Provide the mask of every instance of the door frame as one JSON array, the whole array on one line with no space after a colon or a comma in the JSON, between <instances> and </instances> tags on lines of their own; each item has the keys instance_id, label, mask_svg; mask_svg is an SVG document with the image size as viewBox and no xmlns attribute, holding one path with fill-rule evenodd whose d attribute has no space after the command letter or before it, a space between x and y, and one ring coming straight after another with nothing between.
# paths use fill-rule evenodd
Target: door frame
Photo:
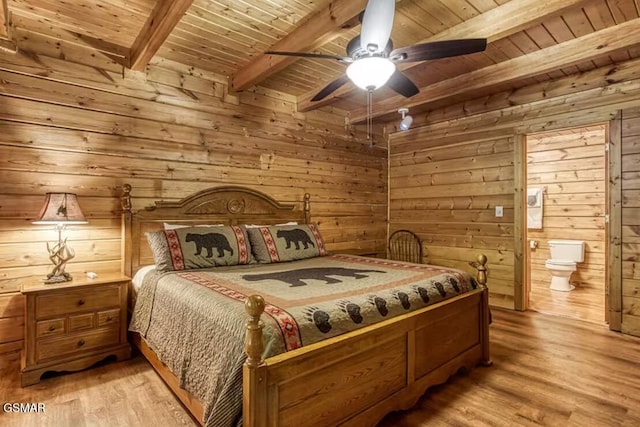
<instances>
[{"instance_id":1,"label":"door frame","mask_svg":"<svg viewBox=\"0 0 640 427\"><path fill-rule=\"evenodd\" d=\"M529 295L530 291L529 274L530 265L529 254L525 247L527 239L526 201L527 181L526 134L516 134L514 142L514 259L514 306L515 310L522 311L528 310L529 306Z\"/></svg>"},{"instance_id":2,"label":"door frame","mask_svg":"<svg viewBox=\"0 0 640 427\"><path fill-rule=\"evenodd\" d=\"M607 193L608 199L607 203L609 219L607 226L608 237L607 242L607 265L605 284L607 291L606 300L608 304L609 313L608 318L610 330L621 331L622 321L622 114L620 110L613 119L609 121L608 131L607 152L608 158L607 167L608 189Z\"/></svg>"},{"instance_id":3,"label":"door frame","mask_svg":"<svg viewBox=\"0 0 640 427\"><path fill-rule=\"evenodd\" d=\"M604 281L605 293L605 318L611 330L620 331L622 316L622 287L621 283L622 267L621 259L622 182L621 170L622 166L621 139L622 122L620 111L614 118L606 123L605 134L605 183L605 216L605 252L606 256ZM529 310L530 278L530 256L526 247L528 240L525 198L527 185L527 133L520 133L515 136L514 147L514 308L520 311ZM583 124L576 127L585 127L599 123ZM553 130L562 130L562 126Z\"/></svg>"}]
</instances>

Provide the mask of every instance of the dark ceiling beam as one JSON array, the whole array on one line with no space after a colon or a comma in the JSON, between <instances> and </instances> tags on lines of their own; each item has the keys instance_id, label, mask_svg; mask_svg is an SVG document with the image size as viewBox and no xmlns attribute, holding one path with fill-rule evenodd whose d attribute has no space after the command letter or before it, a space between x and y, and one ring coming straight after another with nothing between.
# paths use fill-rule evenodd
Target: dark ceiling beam
<instances>
[{"instance_id":1,"label":"dark ceiling beam","mask_svg":"<svg viewBox=\"0 0 640 427\"><path fill-rule=\"evenodd\" d=\"M636 19L608 28L556 45L464 74L423 87L418 95L408 98L399 95L390 97L376 103L371 117L373 118L396 112L399 107L412 107L464 94L472 94L477 91L560 69L595 59L619 50L640 44L640 17ZM364 122L367 117L367 109L363 107L351 112L350 123L355 124Z\"/></svg>"},{"instance_id":2,"label":"dark ceiling beam","mask_svg":"<svg viewBox=\"0 0 640 427\"><path fill-rule=\"evenodd\" d=\"M472 18L446 30L420 41L419 43L462 38L487 38L488 43L501 39L538 24L551 17L559 15L569 9L591 0L557 0L551 1L529 0L512 0L500 6ZM300 96L298 100L298 111L305 112L328 105L338 100L347 98L362 90L350 85L344 86L322 100L313 102L310 100L325 86L322 84ZM420 65L416 63L408 63L397 66L401 70L407 70Z\"/></svg>"},{"instance_id":3,"label":"dark ceiling beam","mask_svg":"<svg viewBox=\"0 0 640 427\"><path fill-rule=\"evenodd\" d=\"M272 51L282 51L303 52L315 49L338 37L343 29L352 27L359 24L357 17L366 6L367 0L337 0L329 3L327 7L317 12L290 33L268 49ZM301 58L296 57L276 56L262 54L237 71L230 79L230 91L241 91L259 83Z\"/></svg>"},{"instance_id":4,"label":"dark ceiling beam","mask_svg":"<svg viewBox=\"0 0 640 427\"><path fill-rule=\"evenodd\" d=\"M152 58L157 52L194 1L192 0L159 0L154 9L142 28L131 48L129 63L130 68L134 70L140 71L144 69Z\"/></svg>"}]
</instances>

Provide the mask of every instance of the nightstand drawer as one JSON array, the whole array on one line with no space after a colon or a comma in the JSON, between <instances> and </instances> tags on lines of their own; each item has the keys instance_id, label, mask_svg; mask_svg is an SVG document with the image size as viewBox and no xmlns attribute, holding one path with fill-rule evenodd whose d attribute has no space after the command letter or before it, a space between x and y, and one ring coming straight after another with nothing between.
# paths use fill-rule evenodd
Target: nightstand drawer
<instances>
[{"instance_id":1,"label":"nightstand drawer","mask_svg":"<svg viewBox=\"0 0 640 427\"><path fill-rule=\"evenodd\" d=\"M36 298L36 316L38 319L84 311L92 311L103 308L114 307L120 306L120 286L116 285L111 285L92 289L79 289L69 290L63 293L39 295Z\"/></svg>"},{"instance_id":2,"label":"nightstand drawer","mask_svg":"<svg viewBox=\"0 0 640 427\"><path fill-rule=\"evenodd\" d=\"M111 328L96 331L53 340L39 340L37 343L37 360L40 361L45 359L57 357L85 351L100 347L118 344L119 340L119 330L116 328Z\"/></svg>"},{"instance_id":3,"label":"nightstand drawer","mask_svg":"<svg viewBox=\"0 0 640 427\"><path fill-rule=\"evenodd\" d=\"M100 327L107 325L118 323L120 318L120 309L115 309L111 310L103 311L97 313L98 319L97 326Z\"/></svg>"},{"instance_id":4,"label":"nightstand drawer","mask_svg":"<svg viewBox=\"0 0 640 427\"><path fill-rule=\"evenodd\" d=\"M84 330L93 329L95 323L94 321L95 317L94 313L89 313L87 314L74 315L69 317L69 333L71 333Z\"/></svg>"},{"instance_id":5,"label":"nightstand drawer","mask_svg":"<svg viewBox=\"0 0 640 427\"><path fill-rule=\"evenodd\" d=\"M53 336L57 335L61 335L65 333L65 319L52 319L54 320L41 321L37 322L36 329L36 336L37 338Z\"/></svg>"}]
</instances>

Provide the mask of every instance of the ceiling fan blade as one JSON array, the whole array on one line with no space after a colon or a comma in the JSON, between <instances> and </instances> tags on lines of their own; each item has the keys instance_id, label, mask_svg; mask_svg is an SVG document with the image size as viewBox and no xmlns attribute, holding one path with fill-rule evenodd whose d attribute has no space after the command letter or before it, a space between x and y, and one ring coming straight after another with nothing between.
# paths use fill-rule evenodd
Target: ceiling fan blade
<instances>
[{"instance_id":1,"label":"ceiling fan blade","mask_svg":"<svg viewBox=\"0 0 640 427\"><path fill-rule=\"evenodd\" d=\"M413 82L400 71L396 69L396 71L392 74L387 83L388 87L400 94L408 98L413 96L420 92L419 90Z\"/></svg>"},{"instance_id":2,"label":"ceiling fan blade","mask_svg":"<svg viewBox=\"0 0 640 427\"><path fill-rule=\"evenodd\" d=\"M335 55L321 54L311 53L297 52L275 51L266 51L265 54L273 55L288 56L292 56L316 59L329 59L336 60L340 62L353 62L352 58L339 56Z\"/></svg>"},{"instance_id":3,"label":"ceiling fan blade","mask_svg":"<svg viewBox=\"0 0 640 427\"><path fill-rule=\"evenodd\" d=\"M348 76L344 75L331 82L315 95L310 101L318 101L324 98L329 95L349 81Z\"/></svg>"},{"instance_id":4,"label":"ceiling fan blade","mask_svg":"<svg viewBox=\"0 0 640 427\"><path fill-rule=\"evenodd\" d=\"M393 25L395 9L395 0L369 0L366 7L362 21L362 25L360 38L361 48L371 53L379 53L384 50L390 37Z\"/></svg>"},{"instance_id":5,"label":"ceiling fan blade","mask_svg":"<svg viewBox=\"0 0 640 427\"><path fill-rule=\"evenodd\" d=\"M487 45L486 39L468 39L448 40L432 42L414 45L396 49L391 52L389 57L392 61L397 63L406 62L415 62L456 56L474 53L484 51Z\"/></svg>"}]
</instances>

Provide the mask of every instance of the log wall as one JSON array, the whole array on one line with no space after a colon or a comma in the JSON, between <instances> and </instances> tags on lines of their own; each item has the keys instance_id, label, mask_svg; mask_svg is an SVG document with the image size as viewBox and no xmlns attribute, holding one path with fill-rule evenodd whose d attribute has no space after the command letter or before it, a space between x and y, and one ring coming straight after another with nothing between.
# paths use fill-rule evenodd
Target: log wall
<instances>
[{"instance_id":1,"label":"log wall","mask_svg":"<svg viewBox=\"0 0 640 427\"><path fill-rule=\"evenodd\" d=\"M537 241L539 247L529 250L530 272L530 283L532 288L548 289L551 277L545 263L550 257L548 241L554 239L585 240L585 261L577 264L577 270L571 275L571 283L577 287L577 292L585 297L585 301L593 296L594 301L601 301L602 319L604 319L605 247L606 240L605 225L606 203L605 153L606 129L604 125L594 127L578 128L562 132L535 134L527 136L527 184L529 188L543 188L543 229L527 229L527 239Z\"/></svg>"},{"instance_id":2,"label":"log wall","mask_svg":"<svg viewBox=\"0 0 640 427\"><path fill-rule=\"evenodd\" d=\"M133 185L133 209L141 209L158 199L175 200L208 187L233 184L251 187L286 203L302 202L305 191L311 194L312 221L318 221L330 251L377 255L384 252L386 235L387 195L386 185L387 161L386 144L370 146L361 130L345 126L344 112L296 113L295 98L265 90L229 95L224 77L159 59L142 72L125 71L119 64L96 52L47 34L45 25L41 31L21 35L21 54L0 53L0 230L0 354L9 354L12 361L21 345L22 301L17 291L24 276L46 274L51 268L45 242L58 238L52 228L30 224L41 208L46 192L75 192L89 224L71 227L65 232L77 255L66 270L80 274L121 269L120 193L124 182Z\"/></svg>"},{"instance_id":3,"label":"log wall","mask_svg":"<svg viewBox=\"0 0 640 427\"><path fill-rule=\"evenodd\" d=\"M478 253L485 253L491 261L491 285L490 302L494 305L513 306L512 290L513 286L513 245L514 199L513 195L514 177L514 138L509 135L483 135L470 133L458 138L443 137L437 138L405 138L393 141L390 153L390 176L389 180L390 196L390 232L400 229L408 229L419 235L423 242L423 262L470 270L468 261L474 260ZM495 217L495 206L503 206L504 217Z\"/></svg>"}]
</instances>

